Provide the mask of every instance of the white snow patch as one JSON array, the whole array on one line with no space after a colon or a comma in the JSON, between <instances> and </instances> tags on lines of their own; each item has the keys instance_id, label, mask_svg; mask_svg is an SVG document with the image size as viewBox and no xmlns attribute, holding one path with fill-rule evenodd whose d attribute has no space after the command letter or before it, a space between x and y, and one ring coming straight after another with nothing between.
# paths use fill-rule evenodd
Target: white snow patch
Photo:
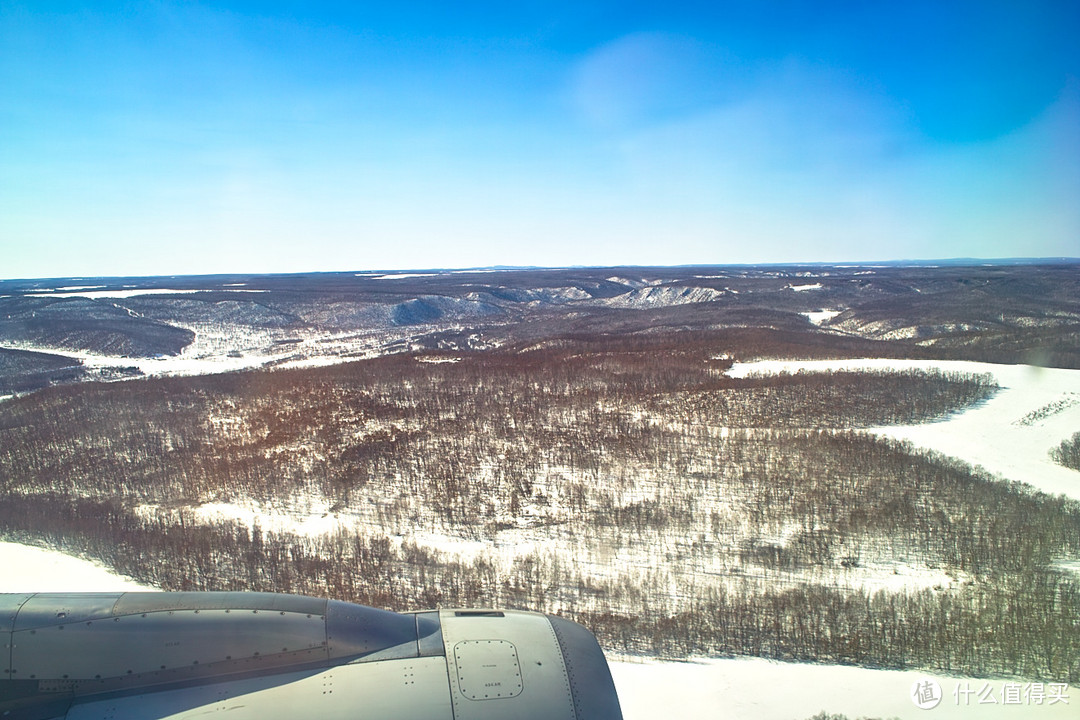
<instances>
[{"instance_id":1,"label":"white snow patch","mask_svg":"<svg viewBox=\"0 0 1080 720\"><path fill-rule=\"evenodd\" d=\"M567 302L575 300L586 300L592 297L588 292L581 288L574 286L567 286L534 291L537 297L546 299L550 301L562 300Z\"/></svg>"},{"instance_id":2,"label":"white snow patch","mask_svg":"<svg viewBox=\"0 0 1080 720\"><path fill-rule=\"evenodd\" d=\"M136 368L147 376L176 375L191 375L210 374L261 367L271 359L264 356L232 356L191 357L187 353L187 347L181 355L150 358L135 358L101 355L84 351L75 351L28 345L2 345L2 349L29 350L51 354L81 361L89 369L110 368Z\"/></svg>"},{"instance_id":3,"label":"white snow patch","mask_svg":"<svg viewBox=\"0 0 1080 720\"><path fill-rule=\"evenodd\" d=\"M817 311L806 312L800 313L804 316L812 323L816 325L821 325L841 313L841 310L819 310Z\"/></svg>"},{"instance_id":4,"label":"white snow patch","mask_svg":"<svg viewBox=\"0 0 1080 720\"><path fill-rule=\"evenodd\" d=\"M372 279L391 280L395 280L411 278L428 277L433 277L438 275L438 273L394 273L392 274L372 275L366 276Z\"/></svg>"},{"instance_id":5,"label":"white snow patch","mask_svg":"<svg viewBox=\"0 0 1080 720\"><path fill-rule=\"evenodd\" d=\"M948 676L917 671L882 670L836 665L776 662L758 658L711 659L676 662L637 658L609 661L625 720L652 720L656 718L677 718L684 720L804 720L819 712L841 713L853 719L858 717L911 718L1035 718L1039 720L1075 719L1080 688L1071 685L1063 691L1070 703L1002 704L1002 693L1007 682L1025 685L1025 681L989 680ZM942 691L942 703L928 712L915 705L912 696L913 687L927 678L937 681ZM978 704L977 692L988 682L997 704ZM958 687L974 690L966 707L963 692L954 694Z\"/></svg>"},{"instance_id":6,"label":"white snow patch","mask_svg":"<svg viewBox=\"0 0 1080 720\"><path fill-rule=\"evenodd\" d=\"M206 289L170 289L150 288L148 289L114 290L94 290L83 292L43 292L25 293L25 297L50 297L67 298L74 297L97 298L116 298L120 299L148 295L165 295L221 292L220 290ZM244 290L232 289L227 292L263 293L269 291L250 289Z\"/></svg>"},{"instance_id":7,"label":"white snow patch","mask_svg":"<svg viewBox=\"0 0 1080 720\"><path fill-rule=\"evenodd\" d=\"M279 510L265 507L253 502L243 503L212 502L201 505L193 509L193 513L201 522L208 523L215 521L230 520L239 522L250 528L259 527L263 532L288 533L311 537L326 535L343 528L352 528L355 524L355 520L331 511L330 506L323 501L309 498L312 502L311 506L304 511Z\"/></svg>"},{"instance_id":8,"label":"white snow patch","mask_svg":"<svg viewBox=\"0 0 1080 720\"><path fill-rule=\"evenodd\" d=\"M1063 494L1080 500L1080 473L1052 462L1049 451L1075 433L1080 426L1080 403L1066 402L1080 392L1080 370L961 361L879 359L795 361L771 360L737 364L728 372L731 377L744 377L753 374L874 370L879 371L915 370L991 374L1001 388L991 399L937 421L919 424L872 428L868 432L909 442L918 447L937 451L1011 480L1020 481L1053 495ZM1054 407L1055 412L1024 424L1019 421L1038 415L1039 409Z\"/></svg>"},{"instance_id":9,"label":"white snow patch","mask_svg":"<svg viewBox=\"0 0 1080 720\"><path fill-rule=\"evenodd\" d=\"M141 295L182 294L192 294L201 291L192 289L151 289L118 290L97 290L82 292L66 292L44 291L24 294L28 297L75 297L98 298L126 298Z\"/></svg>"},{"instance_id":10,"label":"white snow patch","mask_svg":"<svg viewBox=\"0 0 1080 720\"><path fill-rule=\"evenodd\" d=\"M462 559L469 560L479 557L495 548L492 543L480 540L473 540L431 532L416 532L399 538L402 541L409 541L418 546L456 556Z\"/></svg>"},{"instance_id":11,"label":"white snow patch","mask_svg":"<svg viewBox=\"0 0 1080 720\"><path fill-rule=\"evenodd\" d=\"M0 575L0 592L34 593L39 592L101 592L151 590L155 589L118 574L96 563L51 550L9 542L0 542L0 567L4 568Z\"/></svg>"},{"instance_id":12,"label":"white snow patch","mask_svg":"<svg viewBox=\"0 0 1080 720\"><path fill-rule=\"evenodd\" d=\"M952 588L971 576L961 573L956 579L939 568L931 568L923 564L915 564L904 562L872 564L842 570L839 574L836 585L840 587L859 589L872 593L883 590L893 593L925 589L941 589Z\"/></svg>"},{"instance_id":13,"label":"white snow patch","mask_svg":"<svg viewBox=\"0 0 1080 720\"><path fill-rule=\"evenodd\" d=\"M821 289L823 285L820 283L812 283L814 284L792 285L788 285L787 287L796 292L801 292L805 291Z\"/></svg>"},{"instance_id":14,"label":"white snow patch","mask_svg":"<svg viewBox=\"0 0 1080 720\"><path fill-rule=\"evenodd\" d=\"M417 362L435 364L456 363L461 361L462 357L451 357L429 356L420 356L415 358Z\"/></svg>"}]
</instances>

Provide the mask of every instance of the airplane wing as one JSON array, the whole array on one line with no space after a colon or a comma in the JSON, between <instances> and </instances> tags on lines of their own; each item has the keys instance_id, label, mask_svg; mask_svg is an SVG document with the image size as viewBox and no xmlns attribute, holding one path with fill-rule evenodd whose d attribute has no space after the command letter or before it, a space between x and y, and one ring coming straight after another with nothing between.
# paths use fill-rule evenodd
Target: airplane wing
<instances>
[{"instance_id":1,"label":"airplane wing","mask_svg":"<svg viewBox=\"0 0 1080 720\"><path fill-rule=\"evenodd\" d=\"M270 593L136 592L105 594L0 594L0 717L4 720L155 720L225 716L232 720L360 719L405 720L621 720L621 710L607 663L593 635L585 627L559 617L524 611L455 610L397 613L339 601Z\"/></svg>"}]
</instances>

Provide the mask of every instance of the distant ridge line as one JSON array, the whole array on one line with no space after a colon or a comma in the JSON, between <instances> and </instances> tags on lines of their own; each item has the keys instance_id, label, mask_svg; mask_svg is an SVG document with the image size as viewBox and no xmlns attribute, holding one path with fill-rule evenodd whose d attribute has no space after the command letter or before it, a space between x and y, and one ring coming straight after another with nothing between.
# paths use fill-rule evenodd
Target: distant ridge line
<instances>
[{"instance_id":1,"label":"distant ridge line","mask_svg":"<svg viewBox=\"0 0 1080 720\"><path fill-rule=\"evenodd\" d=\"M107 285L121 282L136 283L159 283L164 280L189 282L194 280L219 282L257 278L293 278L323 276L351 276L357 278L425 273L433 275L467 274L471 272L540 272L596 270L613 271L634 269L689 270L736 268L770 268L827 267L846 268L869 267L932 267L1066 265L1080 264L1080 257L1057 256L1053 257L982 258L961 257L957 258L844 261L799 261L756 263L700 263L667 265L655 264L574 265L556 266L524 265L498 265L466 267L372 269L364 270L335 270L281 273L225 273L141 275L44 277L34 278L0 278L0 283L28 283L95 282Z\"/></svg>"}]
</instances>

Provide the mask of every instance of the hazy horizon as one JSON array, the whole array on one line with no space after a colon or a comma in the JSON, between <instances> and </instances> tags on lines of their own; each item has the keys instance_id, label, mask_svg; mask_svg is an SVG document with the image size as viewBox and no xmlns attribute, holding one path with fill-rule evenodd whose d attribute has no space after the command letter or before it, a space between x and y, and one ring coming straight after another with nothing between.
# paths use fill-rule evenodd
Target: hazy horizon
<instances>
[{"instance_id":1,"label":"hazy horizon","mask_svg":"<svg viewBox=\"0 0 1080 720\"><path fill-rule=\"evenodd\" d=\"M621 269L742 268L855 267L924 267L973 265L994 266L1049 264L1080 264L1080 256L1049 256L1045 257L1017 257L995 258L962 257L881 259L857 261L782 261L755 263L704 263L666 264L544 265L494 265L463 267L409 267L361 269L349 268L330 270L304 270L273 272L252 272L241 270L226 270L211 272L119 275L115 274L25 277L0 277L0 282L187 278L212 277L249 277L333 274L354 275L358 277L418 273L466 274L472 272L554 271L563 270Z\"/></svg>"}]
</instances>

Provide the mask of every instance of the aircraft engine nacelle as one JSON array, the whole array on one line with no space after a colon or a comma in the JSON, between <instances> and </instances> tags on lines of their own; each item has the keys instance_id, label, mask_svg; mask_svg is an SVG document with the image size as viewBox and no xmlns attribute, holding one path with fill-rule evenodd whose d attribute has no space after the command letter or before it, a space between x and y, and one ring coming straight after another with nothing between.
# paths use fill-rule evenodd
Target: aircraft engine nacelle
<instances>
[{"instance_id":1,"label":"aircraft engine nacelle","mask_svg":"<svg viewBox=\"0 0 1080 720\"><path fill-rule=\"evenodd\" d=\"M339 601L268 593L135 592L108 594L0 594L0 720L139 720L226 716L231 720L359 719L408 720L620 720L621 712L608 665L593 635L582 626L559 617L523 611L455 610L397 613Z\"/></svg>"}]
</instances>

